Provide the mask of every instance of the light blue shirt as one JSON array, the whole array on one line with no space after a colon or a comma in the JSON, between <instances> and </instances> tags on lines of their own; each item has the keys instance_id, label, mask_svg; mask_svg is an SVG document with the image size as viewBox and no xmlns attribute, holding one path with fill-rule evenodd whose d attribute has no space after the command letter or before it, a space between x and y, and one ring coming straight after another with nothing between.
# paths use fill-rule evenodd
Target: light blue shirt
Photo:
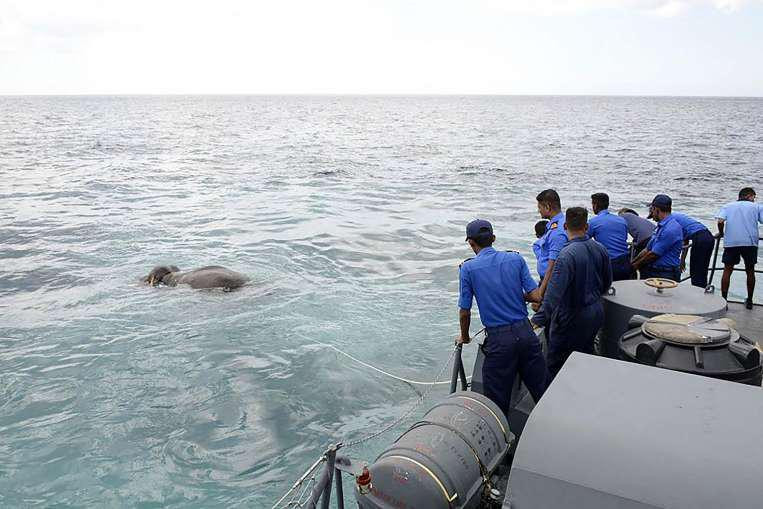
<instances>
[{"instance_id":1,"label":"light blue shirt","mask_svg":"<svg viewBox=\"0 0 763 509\"><path fill-rule=\"evenodd\" d=\"M492 246L480 250L476 257L463 263L460 269L460 285L459 308L471 310L473 297L476 297L481 320L485 327L495 327L510 324L527 318L528 314L524 295L537 288L537 284L532 278L526 262L517 252L497 252Z\"/></svg>"},{"instance_id":2,"label":"light blue shirt","mask_svg":"<svg viewBox=\"0 0 763 509\"><path fill-rule=\"evenodd\" d=\"M684 214L680 213L672 213L671 216L677 222L678 222L682 229L684 240L690 237L696 233L703 230L707 230L706 226L698 221Z\"/></svg>"},{"instance_id":3,"label":"light blue shirt","mask_svg":"<svg viewBox=\"0 0 763 509\"><path fill-rule=\"evenodd\" d=\"M763 222L763 207L753 202L745 200L740 200L728 204L721 208L716 217L725 221L724 230L724 247L752 246L757 246L760 234L758 228L758 224Z\"/></svg>"},{"instance_id":4,"label":"light blue shirt","mask_svg":"<svg viewBox=\"0 0 763 509\"><path fill-rule=\"evenodd\" d=\"M680 255L683 244L683 231L679 223L675 220L671 214L657 224L657 227L647 246L648 250L658 255L658 259L653 263L653 267L658 268L672 268L680 266Z\"/></svg>"},{"instance_id":5,"label":"light blue shirt","mask_svg":"<svg viewBox=\"0 0 763 509\"><path fill-rule=\"evenodd\" d=\"M604 209L590 219L588 223L588 234L606 248L610 259L614 260L627 255L628 251L627 237L628 235L628 226L626 220L620 216L611 214L607 209Z\"/></svg>"}]
</instances>

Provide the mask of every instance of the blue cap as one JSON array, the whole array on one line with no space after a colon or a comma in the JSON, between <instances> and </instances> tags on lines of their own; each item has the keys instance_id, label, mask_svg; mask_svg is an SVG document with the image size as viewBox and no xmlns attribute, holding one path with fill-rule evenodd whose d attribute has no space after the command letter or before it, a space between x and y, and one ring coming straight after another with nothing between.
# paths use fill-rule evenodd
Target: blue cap
<instances>
[{"instance_id":1,"label":"blue cap","mask_svg":"<svg viewBox=\"0 0 763 509\"><path fill-rule=\"evenodd\" d=\"M668 195L662 194L657 194L653 199L650 205L653 206L657 206L661 208L672 208L672 199Z\"/></svg>"},{"instance_id":2,"label":"blue cap","mask_svg":"<svg viewBox=\"0 0 763 509\"><path fill-rule=\"evenodd\" d=\"M475 220L470 222L466 227L466 240L479 238L490 235L491 237L493 234L493 228L490 222L480 219Z\"/></svg>"}]
</instances>

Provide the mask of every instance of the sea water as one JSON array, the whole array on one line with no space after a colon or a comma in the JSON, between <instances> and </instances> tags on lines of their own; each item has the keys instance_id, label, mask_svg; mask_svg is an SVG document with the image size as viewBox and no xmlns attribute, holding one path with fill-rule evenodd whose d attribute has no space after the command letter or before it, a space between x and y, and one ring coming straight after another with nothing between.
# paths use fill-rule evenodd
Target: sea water
<instances>
[{"instance_id":1,"label":"sea water","mask_svg":"<svg viewBox=\"0 0 763 509\"><path fill-rule=\"evenodd\" d=\"M675 207L714 228L714 214L744 186L763 187L763 99L592 97L412 97L145 96L139 97L0 97L0 507L130 506L135 507L269 507L331 441L358 438L394 420L419 397L412 387L374 372L323 346L327 343L391 373L418 380L430 380L448 358L457 332L457 265L472 254L463 240L465 223L479 216L494 222L498 248L518 250L535 270L531 247L537 215L535 195L549 186L560 191L563 206L589 205L591 192L608 192L614 209L628 206L642 213L655 193L670 193ZM145 287L139 281L156 264L174 264L185 270L215 263L249 275L252 284L235 292ZM369 461L404 428L399 428L348 453ZM736 274L732 293L743 297L743 275ZM469 371L474 345L464 348ZM433 398L446 394L447 386L434 389Z\"/></svg>"}]
</instances>

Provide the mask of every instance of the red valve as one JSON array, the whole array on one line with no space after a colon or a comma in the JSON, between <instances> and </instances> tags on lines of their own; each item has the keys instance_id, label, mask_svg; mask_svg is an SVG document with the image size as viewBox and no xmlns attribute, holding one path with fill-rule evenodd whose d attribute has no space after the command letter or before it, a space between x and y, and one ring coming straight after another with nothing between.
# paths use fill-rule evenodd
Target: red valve
<instances>
[{"instance_id":1,"label":"red valve","mask_svg":"<svg viewBox=\"0 0 763 509\"><path fill-rule=\"evenodd\" d=\"M360 475L356 477L356 482L358 486L358 489L361 494L368 494L371 489L371 476L369 471L367 467L363 467L363 469Z\"/></svg>"}]
</instances>

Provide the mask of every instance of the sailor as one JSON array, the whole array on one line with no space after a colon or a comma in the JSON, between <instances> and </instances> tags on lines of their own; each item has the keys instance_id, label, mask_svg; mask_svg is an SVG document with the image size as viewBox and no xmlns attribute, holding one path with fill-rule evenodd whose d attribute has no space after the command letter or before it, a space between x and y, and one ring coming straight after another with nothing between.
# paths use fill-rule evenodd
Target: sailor
<instances>
[{"instance_id":1,"label":"sailor","mask_svg":"<svg viewBox=\"0 0 763 509\"><path fill-rule=\"evenodd\" d=\"M546 227L546 232L540 241L540 255L538 258L539 265L545 265L545 269L543 274L538 274L541 278L540 290L541 298L545 291L556 260L561 250L568 242L568 238L564 228L565 218L564 214L561 210L561 204L559 195L554 189L547 189L536 195L537 206L540 216L544 219L548 219L549 221Z\"/></svg>"},{"instance_id":2,"label":"sailor","mask_svg":"<svg viewBox=\"0 0 763 509\"><path fill-rule=\"evenodd\" d=\"M756 195L754 188L747 187L740 190L737 201L726 205L717 213L719 235L724 238L724 249L722 259L724 269L721 284L721 291L724 299L728 299L730 280L734 267L743 258L747 277L747 298L745 302L746 309L752 309L755 284L755 267L758 256L758 246L760 234L758 228L758 224L763 222L763 207L755 203Z\"/></svg>"},{"instance_id":3,"label":"sailor","mask_svg":"<svg viewBox=\"0 0 763 509\"><path fill-rule=\"evenodd\" d=\"M573 350L593 354L595 336L603 324L603 306L601 298L612 283L612 273L609 256L605 247L587 235L587 210L581 207L567 208L565 228L570 240L568 245L562 249L557 259L545 294L540 309L531 319L532 323L540 327L546 326L548 333L548 351L547 362L551 377L556 375Z\"/></svg>"},{"instance_id":4,"label":"sailor","mask_svg":"<svg viewBox=\"0 0 763 509\"><path fill-rule=\"evenodd\" d=\"M672 216L682 228L684 244L681 254L680 265L681 272L685 271L685 260L689 247L691 250L690 269L691 285L703 288L707 287L708 270L715 242L713 236L705 225L698 221L684 214L673 212Z\"/></svg>"},{"instance_id":5,"label":"sailor","mask_svg":"<svg viewBox=\"0 0 763 509\"><path fill-rule=\"evenodd\" d=\"M536 223L534 228L537 240L532 244L533 252L536 258L536 269L541 282L546 269L547 260L542 262L540 257L541 253L541 240L545 233L548 222L548 220L541 220Z\"/></svg>"},{"instance_id":6,"label":"sailor","mask_svg":"<svg viewBox=\"0 0 763 509\"><path fill-rule=\"evenodd\" d=\"M469 223L466 228L466 240L477 256L461 264L459 308L460 334L456 344L470 343L471 302L476 298L481 320L486 330L486 339L481 348L485 357L482 372L485 394L507 414L513 385L518 372L535 401L539 400L546 387L547 370L540 343L529 322L526 301L540 301L537 284L533 279L524 258L515 252L497 252L492 246L495 239L492 226L488 221L478 219Z\"/></svg>"},{"instance_id":7,"label":"sailor","mask_svg":"<svg viewBox=\"0 0 763 509\"><path fill-rule=\"evenodd\" d=\"M610 213L608 209L609 205L609 196L605 193L596 193L591 195L592 209L595 216L591 218L588 224L588 235L601 244L606 248L611 262L613 279L616 281L630 279L633 271L631 267L627 240L628 234L628 226L626 220L619 216Z\"/></svg>"},{"instance_id":8,"label":"sailor","mask_svg":"<svg viewBox=\"0 0 763 509\"><path fill-rule=\"evenodd\" d=\"M628 232L633 240L633 244L631 252L633 258L645 248L657 225L647 219L640 217L637 212L629 208L623 208L619 210L618 215L627 221Z\"/></svg>"},{"instance_id":9,"label":"sailor","mask_svg":"<svg viewBox=\"0 0 763 509\"><path fill-rule=\"evenodd\" d=\"M672 200L668 195L659 194L654 197L650 205L650 217L658 221L657 227L646 247L632 262L633 268L640 271L641 279L656 277L670 279L676 282L680 282L680 256L683 244L683 232L681 226L672 216Z\"/></svg>"}]
</instances>

